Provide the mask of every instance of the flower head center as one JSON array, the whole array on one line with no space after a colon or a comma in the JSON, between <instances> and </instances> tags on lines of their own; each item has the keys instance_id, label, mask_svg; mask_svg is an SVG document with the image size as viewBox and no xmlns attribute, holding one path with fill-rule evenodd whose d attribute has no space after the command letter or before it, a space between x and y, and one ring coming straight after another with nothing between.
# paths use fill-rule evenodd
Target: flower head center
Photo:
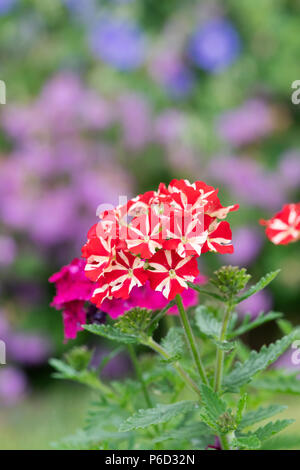
<instances>
[{"instance_id":1,"label":"flower head center","mask_svg":"<svg viewBox=\"0 0 300 470\"><path fill-rule=\"evenodd\" d=\"M128 275L129 277L133 277L133 270L134 269L130 268L128 270Z\"/></svg>"},{"instance_id":2,"label":"flower head center","mask_svg":"<svg viewBox=\"0 0 300 470\"><path fill-rule=\"evenodd\" d=\"M176 277L176 273L174 269L170 269L169 272L169 277L171 278L175 278Z\"/></svg>"}]
</instances>

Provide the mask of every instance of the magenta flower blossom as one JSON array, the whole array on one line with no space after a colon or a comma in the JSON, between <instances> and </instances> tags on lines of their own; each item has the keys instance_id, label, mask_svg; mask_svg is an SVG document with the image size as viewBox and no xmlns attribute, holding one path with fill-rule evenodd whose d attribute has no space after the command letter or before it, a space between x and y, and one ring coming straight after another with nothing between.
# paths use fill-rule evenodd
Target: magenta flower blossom
<instances>
[{"instance_id":1,"label":"magenta flower blossom","mask_svg":"<svg viewBox=\"0 0 300 470\"><path fill-rule=\"evenodd\" d=\"M78 331L82 330L81 325L86 323L86 313L84 307L85 302L89 300L94 290L94 284L84 274L85 261L80 259L75 259L68 265L63 267L61 270L50 277L49 282L55 283L56 287L56 294L51 305L58 310L63 309L63 318L65 339L75 339Z\"/></svg>"}]
</instances>

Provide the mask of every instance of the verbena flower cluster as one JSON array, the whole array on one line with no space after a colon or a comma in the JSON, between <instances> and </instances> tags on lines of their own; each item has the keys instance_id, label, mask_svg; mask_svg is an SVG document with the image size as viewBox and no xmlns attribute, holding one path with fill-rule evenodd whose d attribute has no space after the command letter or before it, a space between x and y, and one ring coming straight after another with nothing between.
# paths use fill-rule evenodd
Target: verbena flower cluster
<instances>
[{"instance_id":1,"label":"verbena flower cluster","mask_svg":"<svg viewBox=\"0 0 300 470\"><path fill-rule=\"evenodd\" d=\"M91 299L99 308L105 299L127 299L133 288L144 286L148 280L151 288L156 291L161 292L166 299L171 300L188 288L188 281L193 282L198 275L197 257L208 251L223 253L233 253L232 235L229 223L224 220L229 212L238 209L237 205L222 207L215 188L199 181L192 184L186 180L173 180L168 187L161 182L157 191L149 191L112 210L100 214L100 222L90 229L87 242L82 249L82 256L87 259L85 271L88 278L98 284Z\"/></svg>"},{"instance_id":2,"label":"verbena flower cluster","mask_svg":"<svg viewBox=\"0 0 300 470\"><path fill-rule=\"evenodd\" d=\"M192 184L186 180L174 180L167 186L161 182L157 191L149 191L130 200L125 204L100 214L100 221L89 230L87 243L82 248L83 259L75 259L50 278L50 282L55 283L57 292L52 305L63 312L65 338L74 339L86 321L86 301L91 302L114 319L136 306L153 310L163 309L177 294L181 294L184 306L189 307L197 304L197 295L188 285L188 281L199 285L205 282L204 276L199 275L197 259L201 254L209 251L222 254L233 252L232 235L229 223L224 220L230 211L237 210L239 205L223 207L218 197L218 190L199 181ZM173 306L168 313L177 314L177 307Z\"/></svg>"}]
</instances>

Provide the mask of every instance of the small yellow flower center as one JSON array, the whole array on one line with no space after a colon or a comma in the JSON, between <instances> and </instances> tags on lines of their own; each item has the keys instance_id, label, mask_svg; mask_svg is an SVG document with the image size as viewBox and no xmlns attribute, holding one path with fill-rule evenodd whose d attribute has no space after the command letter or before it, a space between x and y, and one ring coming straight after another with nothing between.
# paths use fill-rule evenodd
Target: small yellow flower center
<instances>
[{"instance_id":1,"label":"small yellow flower center","mask_svg":"<svg viewBox=\"0 0 300 470\"><path fill-rule=\"evenodd\" d=\"M169 270L169 277L171 278L175 278L176 277L176 273L174 269L170 269L172 270Z\"/></svg>"},{"instance_id":2,"label":"small yellow flower center","mask_svg":"<svg viewBox=\"0 0 300 470\"><path fill-rule=\"evenodd\" d=\"M129 268L128 271L128 276L131 277L133 276L133 272L132 268Z\"/></svg>"}]
</instances>

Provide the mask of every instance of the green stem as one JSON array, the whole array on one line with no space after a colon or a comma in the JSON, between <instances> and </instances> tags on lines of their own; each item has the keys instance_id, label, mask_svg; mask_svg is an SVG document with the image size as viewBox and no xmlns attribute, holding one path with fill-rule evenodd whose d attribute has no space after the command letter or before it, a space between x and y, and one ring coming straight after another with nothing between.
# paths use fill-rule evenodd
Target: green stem
<instances>
[{"instance_id":1,"label":"green stem","mask_svg":"<svg viewBox=\"0 0 300 470\"><path fill-rule=\"evenodd\" d=\"M178 293L176 296L176 301L178 308L181 320L186 336L187 341L190 347L191 352L198 371L201 378L202 382L208 385L208 381L206 375L204 367L203 367L199 352L197 347L196 342L188 317L184 308L181 296Z\"/></svg>"},{"instance_id":2,"label":"green stem","mask_svg":"<svg viewBox=\"0 0 300 470\"><path fill-rule=\"evenodd\" d=\"M227 439L226 435L219 435L220 442L221 444L222 450L230 450L230 446Z\"/></svg>"},{"instance_id":3,"label":"green stem","mask_svg":"<svg viewBox=\"0 0 300 470\"><path fill-rule=\"evenodd\" d=\"M146 403L149 408L153 408L153 405L149 394L147 388L145 381L144 381L140 365L134 348L130 343L128 346L129 353L136 373L136 375L141 385L144 396Z\"/></svg>"},{"instance_id":4,"label":"green stem","mask_svg":"<svg viewBox=\"0 0 300 470\"><path fill-rule=\"evenodd\" d=\"M215 392L219 392L221 390L223 377L225 351L221 348L217 348L216 363L215 375L214 388ZM229 321L231 316L233 305L229 302L226 308L225 313L222 324L219 340L222 344L226 339L226 335ZM220 442L223 450L230 450L230 446L229 442L228 435L219 435Z\"/></svg>"},{"instance_id":5,"label":"green stem","mask_svg":"<svg viewBox=\"0 0 300 470\"><path fill-rule=\"evenodd\" d=\"M225 352L222 348L217 348L216 364L215 375L214 388L215 392L219 392L221 388L223 376L224 360ZM229 320L232 312L232 308L233 308L230 302L227 306L223 320L220 335L219 340L222 344L226 339L226 334Z\"/></svg>"},{"instance_id":6,"label":"green stem","mask_svg":"<svg viewBox=\"0 0 300 470\"><path fill-rule=\"evenodd\" d=\"M181 366L178 362L177 360L176 362L172 363L172 365L177 372L181 377L183 379L184 383L188 385L198 396L201 400L201 394L199 389L197 385L189 375ZM165 349L156 342L152 339L154 338L149 338L146 343L143 343L162 356L165 360L170 360L171 358L170 356Z\"/></svg>"}]
</instances>

